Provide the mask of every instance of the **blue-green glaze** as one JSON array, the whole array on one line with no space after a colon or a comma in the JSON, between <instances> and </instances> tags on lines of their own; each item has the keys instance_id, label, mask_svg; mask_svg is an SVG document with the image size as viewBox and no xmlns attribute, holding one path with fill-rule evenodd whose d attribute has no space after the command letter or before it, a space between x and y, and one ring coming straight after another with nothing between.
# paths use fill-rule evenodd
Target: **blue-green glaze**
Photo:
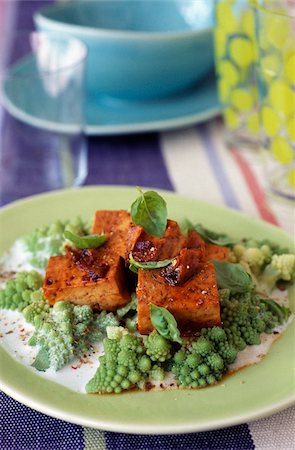
<instances>
[{"instance_id":1,"label":"blue-green glaze","mask_svg":"<svg viewBox=\"0 0 295 450\"><path fill-rule=\"evenodd\" d=\"M55 5L43 9L34 16L38 30L60 32L73 35L83 41L88 46L87 81L88 94L95 96L105 95L128 100L151 99L163 97L183 90L193 85L206 75L213 66L213 39L212 35L213 19L213 1L175 0L165 1L147 0L143 1L123 0L101 0L97 1L78 1Z\"/></svg>"}]
</instances>

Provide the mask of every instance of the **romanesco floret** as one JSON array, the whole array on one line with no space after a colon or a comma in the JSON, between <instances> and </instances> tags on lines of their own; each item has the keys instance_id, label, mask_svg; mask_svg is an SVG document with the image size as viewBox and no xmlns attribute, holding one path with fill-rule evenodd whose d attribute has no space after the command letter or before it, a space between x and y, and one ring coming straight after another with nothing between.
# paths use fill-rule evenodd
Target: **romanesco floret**
<instances>
[{"instance_id":1,"label":"romanesco floret","mask_svg":"<svg viewBox=\"0 0 295 450\"><path fill-rule=\"evenodd\" d=\"M176 352L172 360L172 371L180 385L195 388L202 387L213 384L220 380L222 376L227 370L229 365L235 361L238 352L233 345L229 343L226 332L220 327L214 327L210 329L202 329L201 336L178 352Z\"/></svg>"},{"instance_id":2,"label":"romanesco floret","mask_svg":"<svg viewBox=\"0 0 295 450\"><path fill-rule=\"evenodd\" d=\"M141 372L146 373L150 371L152 366L152 364L151 360L147 355L143 355L139 360L138 366L141 371Z\"/></svg>"},{"instance_id":3,"label":"romanesco floret","mask_svg":"<svg viewBox=\"0 0 295 450\"><path fill-rule=\"evenodd\" d=\"M119 321L117 317L112 313L107 313L106 311L102 311L102 312L96 315L95 321L95 325L98 330L102 332L106 332L105 331L108 326L119 326Z\"/></svg>"},{"instance_id":4,"label":"romanesco floret","mask_svg":"<svg viewBox=\"0 0 295 450\"><path fill-rule=\"evenodd\" d=\"M99 358L100 364L94 377L90 380L86 386L86 392L91 393L97 392L102 393L119 393L123 390L129 389L135 386L142 390L145 386L146 380L153 380L162 381L165 376L165 371L159 360L153 366L153 359L148 354L142 337L131 334L123 334L115 339L104 338L104 355ZM167 341L157 334L161 339L157 341L166 348L167 355L167 342L163 343L162 340ZM153 339L157 339L154 332ZM168 348L170 353L170 342Z\"/></svg>"},{"instance_id":5,"label":"romanesco floret","mask_svg":"<svg viewBox=\"0 0 295 450\"><path fill-rule=\"evenodd\" d=\"M163 362L167 360L171 357L171 343L163 337L155 330L146 338L145 343L146 352L150 357L152 361L156 361Z\"/></svg>"},{"instance_id":6,"label":"romanesco floret","mask_svg":"<svg viewBox=\"0 0 295 450\"><path fill-rule=\"evenodd\" d=\"M159 381L163 381L165 377L165 373L164 369L160 366L158 365L154 365L151 370L149 376L150 379L152 380Z\"/></svg>"},{"instance_id":7,"label":"romanesco floret","mask_svg":"<svg viewBox=\"0 0 295 450\"><path fill-rule=\"evenodd\" d=\"M43 321L48 318L50 312L50 308L48 303L46 299L44 298L42 289L40 288L39 290L32 292L31 297L32 303L25 307L22 312L26 321L32 324L38 328L42 325Z\"/></svg>"},{"instance_id":8,"label":"romanesco floret","mask_svg":"<svg viewBox=\"0 0 295 450\"><path fill-rule=\"evenodd\" d=\"M171 371L175 376L178 383L182 386L197 388L212 384L221 379L223 372L225 372L227 365L223 358L214 349L213 343L203 336L201 336L189 346L175 353L172 362Z\"/></svg>"},{"instance_id":9,"label":"romanesco floret","mask_svg":"<svg viewBox=\"0 0 295 450\"><path fill-rule=\"evenodd\" d=\"M286 253L285 254L277 255L278 254L273 255L271 261L265 268L260 278L261 286L267 290L272 290L276 284L279 280L290 281L294 280L295 276L295 255Z\"/></svg>"},{"instance_id":10,"label":"romanesco floret","mask_svg":"<svg viewBox=\"0 0 295 450\"><path fill-rule=\"evenodd\" d=\"M218 353L228 365L233 363L236 359L238 354L238 350L231 344L227 341L223 341L225 342L221 342L217 345L216 349Z\"/></svg>"},{"instance_id":11,"label":"romanesco floret","mask_svg":"<svg viewBox=\"0 0 295 450\"><path fill-rule=\"evenodd\" d=\"M285 319L289 313L288 308L283 312L282 307L275 302L271 301L275 306L275 310L268 307L260 296L250 293L234 297L223 302L221 306L221 317L223 324L224 331L226 332L228 342L232 345L239 351L243 350L248 345L256 345L260 344L260 333L265 332L270 333L281 321L283 316Z\"/></svg>"},{"instance_id":12,"label":"romanesco floret","mask_svg":"<svg viewBox=\"0 0 295 450\"><path fill-rule=\"evenodd\" d=\"M42 351L46 350L48 354L48 367L52 367L54 370L58 370L70 362L75 358L88 351L94 343L102 340L105 329L103 326L107 324L109 315L109 324L114 322L112 313L108 313L103 314L103 321L101 322L100 314L94 314L90 305L77 306L65 301L60 301L55 304L43 321L36 330L34 335L30 342L31 345L39 345ZM39 368L35 363L34 367Z\"/></svg>"},{"instance_id":13,"label":"romanesco floret","mask_svg":"<svg viewBox=\"0 0 295 450\"><path fill-rule=\"evenodd\" d=\"M211 328L202 330L202 335L204 336L212 342L215 349L218 354L222 357L226 364L230 364L234 362L237 356L238 351L233 345L228 342L227 334L223 328L219 327L215 327Z\"/></svg>"},{"instance_id":14,"label":"romanesco floret","mask_svg":"<svg viewBox=\"0 0 295 450\"><path fill-rule=\"evenodd\" d=\"M64 252L64 242L65 244L64 234L65 228L77 234L88 234L88 227L79 217L75 221L71 222L67 221L63 222L59 221L51 225L38 228L31 233L27 235L22 239L26 250L31 254L29 261L32 266L40 269L44 269L48 262L49 257L55 255L62 255Z\"/></svg>"},{"instance_id":15,"label":"romanesco floret","mask_svg":"<svg viewBox=\"0 0 295 450\"><path fill-rule=\"evenodd\" d=\"M172 359L171 370L180 386L185 386L195 388L201 387L212 384L221 379L224 373L228 370L228 366L235 361L239 351L243 350L248 345L255 345L260 344L260 334L263 332L271 332L278 325L287 319L290 313L289 309L279 305L272 300L264 300L258 295L250 293L231 296L224 296L221 301L221 317L223 324L223 328L219 327L215 327L207 329L202 329L199 337L194 341L183 346L181 350L175 353Z\"/></svg>"},{"instance_id":16,"label":"romanesco floret","mask_svg":"<svg viewBox=\"0 0 295 450\"><path fill-rule=\"evenodd\" d=\"M212 349L212 344L209 340L202 336L196 341L192 343L192 350L198 354L202 356L205 356L211 353Z\"/></svg>"},{"instance_id":17,"label":"romanesco floret","mask_svg":"<svg viewBox=\"0 0 295 450\"><path fill-rule=\"evenodd\" d=\"M210 340L219 343L226 341L226 334L222 327L217 327L217 326L215 327L206 329L202 329L202 334L208 338Z\"/></svg>"},{"instance_id":18,"label":"romanesco floret","mask_svg":"<svg viewBox=\"0 0 295 450\"><path fill-rule=\"evenodd\" d=\"M34 297L33 295L36 290L40 289L43 283L43 278L39 273L35 271L29 272L18 272L15 278L8 281L5 286L0 292L0 308L16 310L23 311L24 308L34 301Z\"/></svg>"},{"instance_id":19,"label":"romanesco floret","mask_svg":"<svg viewBox=\"0 0 295 450\"><path fill-rule=\"evenodd\" d=\"M150 363L143 353L142 339L133 335L124 335L119 339L104 339L104 355L99 358L100 364L93 378L86 384L86 392L91 393L112 393L110 392L119 393L123 390L129 389L133 386L143 387L144 381L150 368Z\"/></svg>"},{"instance_id":20,"label":"romanesco floret","mask_svg":"<svg viewBox=\"0 0 295 450\"><path fill-rule=\"evenodd\" d=\"M110 339L120 339L124 334L128 334L128 330L125 328L121 326L107 326L106 329L107 338Z\"/></svg>"}]
</instances>

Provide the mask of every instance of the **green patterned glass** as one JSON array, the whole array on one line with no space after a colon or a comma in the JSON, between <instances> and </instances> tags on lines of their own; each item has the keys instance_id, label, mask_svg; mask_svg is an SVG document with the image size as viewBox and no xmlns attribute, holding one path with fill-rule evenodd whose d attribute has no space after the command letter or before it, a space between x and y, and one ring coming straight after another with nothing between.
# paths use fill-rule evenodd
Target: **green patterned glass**
<instances>
[{"instance_id":1,"label":"green patterned glass","mask_svg":"<svg viewBox=\"0 0 295 450\"><path fill-rule=\"evenodd\" d=\"M216 0L215 9L215 56L219 98L223 108L223 115L226 128L226 140L230 146L257 147L259 132L258 103L258 96L255 75L256 54L255 49L255 22L253 0Z\"/></svg>"},{"instance_id":2,"label":"green patterned glass","mask_svg":"<svg viewBox=\"0 0 295 450\"><path fill-rule=\"evenodd\" d=\"M265 2L266 8L257 6L257 20L258 76L260 99L261 139L261 143L267 180L270 191L288 199L295 200L295 4L290 1L281 1L273 2Z\"/></svg>"}]
</instances>

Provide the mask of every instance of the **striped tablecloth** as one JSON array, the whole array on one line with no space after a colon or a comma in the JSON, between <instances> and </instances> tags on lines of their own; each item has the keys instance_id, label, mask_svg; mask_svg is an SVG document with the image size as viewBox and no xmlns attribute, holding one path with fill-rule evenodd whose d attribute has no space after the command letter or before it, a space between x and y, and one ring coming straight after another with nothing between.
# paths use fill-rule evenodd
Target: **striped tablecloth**
<instances>
[{"instance_id":1,"label":"striped tablecloth","mask_svg":"<svg viewBox=\"0 0 295 450\"><path fill-rule=\"evenodd\" d=\"M109 137L98 137L89 139L89 162L90 170L85 184L127 185L139 185L170 190L215 204L222 205L238 210L254 218L265 220L294 234L294 211L288 206L267 198L261 163L258 154L234 149L230 151L225 147L223 140L223 125L219 118L206 123L175 131L137 135ZM118 450L181 449L190 450L197 449L236 450L241 449L288 450L295 449L295 406L267 418L250 423L224 429L183 435L151 436L105 432L67 423L47 416L25 407L2 393L0 397L1 401L1 425L0 450ZM39 1L4 2L0 0L0 29L9 28L32 28L32 11L41 5Z\"/></svg>"}]
</instances>

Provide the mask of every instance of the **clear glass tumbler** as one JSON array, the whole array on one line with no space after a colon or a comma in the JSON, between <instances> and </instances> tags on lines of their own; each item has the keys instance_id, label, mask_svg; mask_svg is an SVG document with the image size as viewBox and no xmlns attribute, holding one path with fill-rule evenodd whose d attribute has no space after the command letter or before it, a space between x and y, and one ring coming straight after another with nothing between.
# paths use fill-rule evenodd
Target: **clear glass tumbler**
<instances>
[{"instance_id":1,"label":"clear glass tumbler","mask_svg":"<svg viewBox=\"0 0 295 450\"><path fill-rule=\"evenodd\" d=\"M84 181L87 174L87 142L83 133L84 123L84 72L87 50L84 44L76 39L62 35L38 32L18 34L8 41L0 53L0 203L3 204L21 197L45 191L80 185Z\"/></svg>"},{"instance_id":2,"label":"clear glass tumbler","mask_svg":"<svg viewBox=\"0 0 295 450\"><path fill-rule=\"evenodd\" d=\"M266 175L269 191L284 199L295 200L295 4L291 1L272 1L268 0L264 6L257 6L256 10L257 26L257 44L259 56L257 68L260 99L261 143Z\"/></svg>"},{"instance_id":3,"label":"clear glass tumbler","mask_svg":"<svg viewBox=\"0 0 295 450\"><path fill-rule=\"evenodd\" d=\"M255 49L255 37L254 0L215 0L215 29L214 33L215 47L215 59L219 97L223 110L223 116L226 129L226 141L229 147L244 148L258 148L259 134L258 105L258 96L255 75L256 54Z\"/></svg>"}]
</instances>

